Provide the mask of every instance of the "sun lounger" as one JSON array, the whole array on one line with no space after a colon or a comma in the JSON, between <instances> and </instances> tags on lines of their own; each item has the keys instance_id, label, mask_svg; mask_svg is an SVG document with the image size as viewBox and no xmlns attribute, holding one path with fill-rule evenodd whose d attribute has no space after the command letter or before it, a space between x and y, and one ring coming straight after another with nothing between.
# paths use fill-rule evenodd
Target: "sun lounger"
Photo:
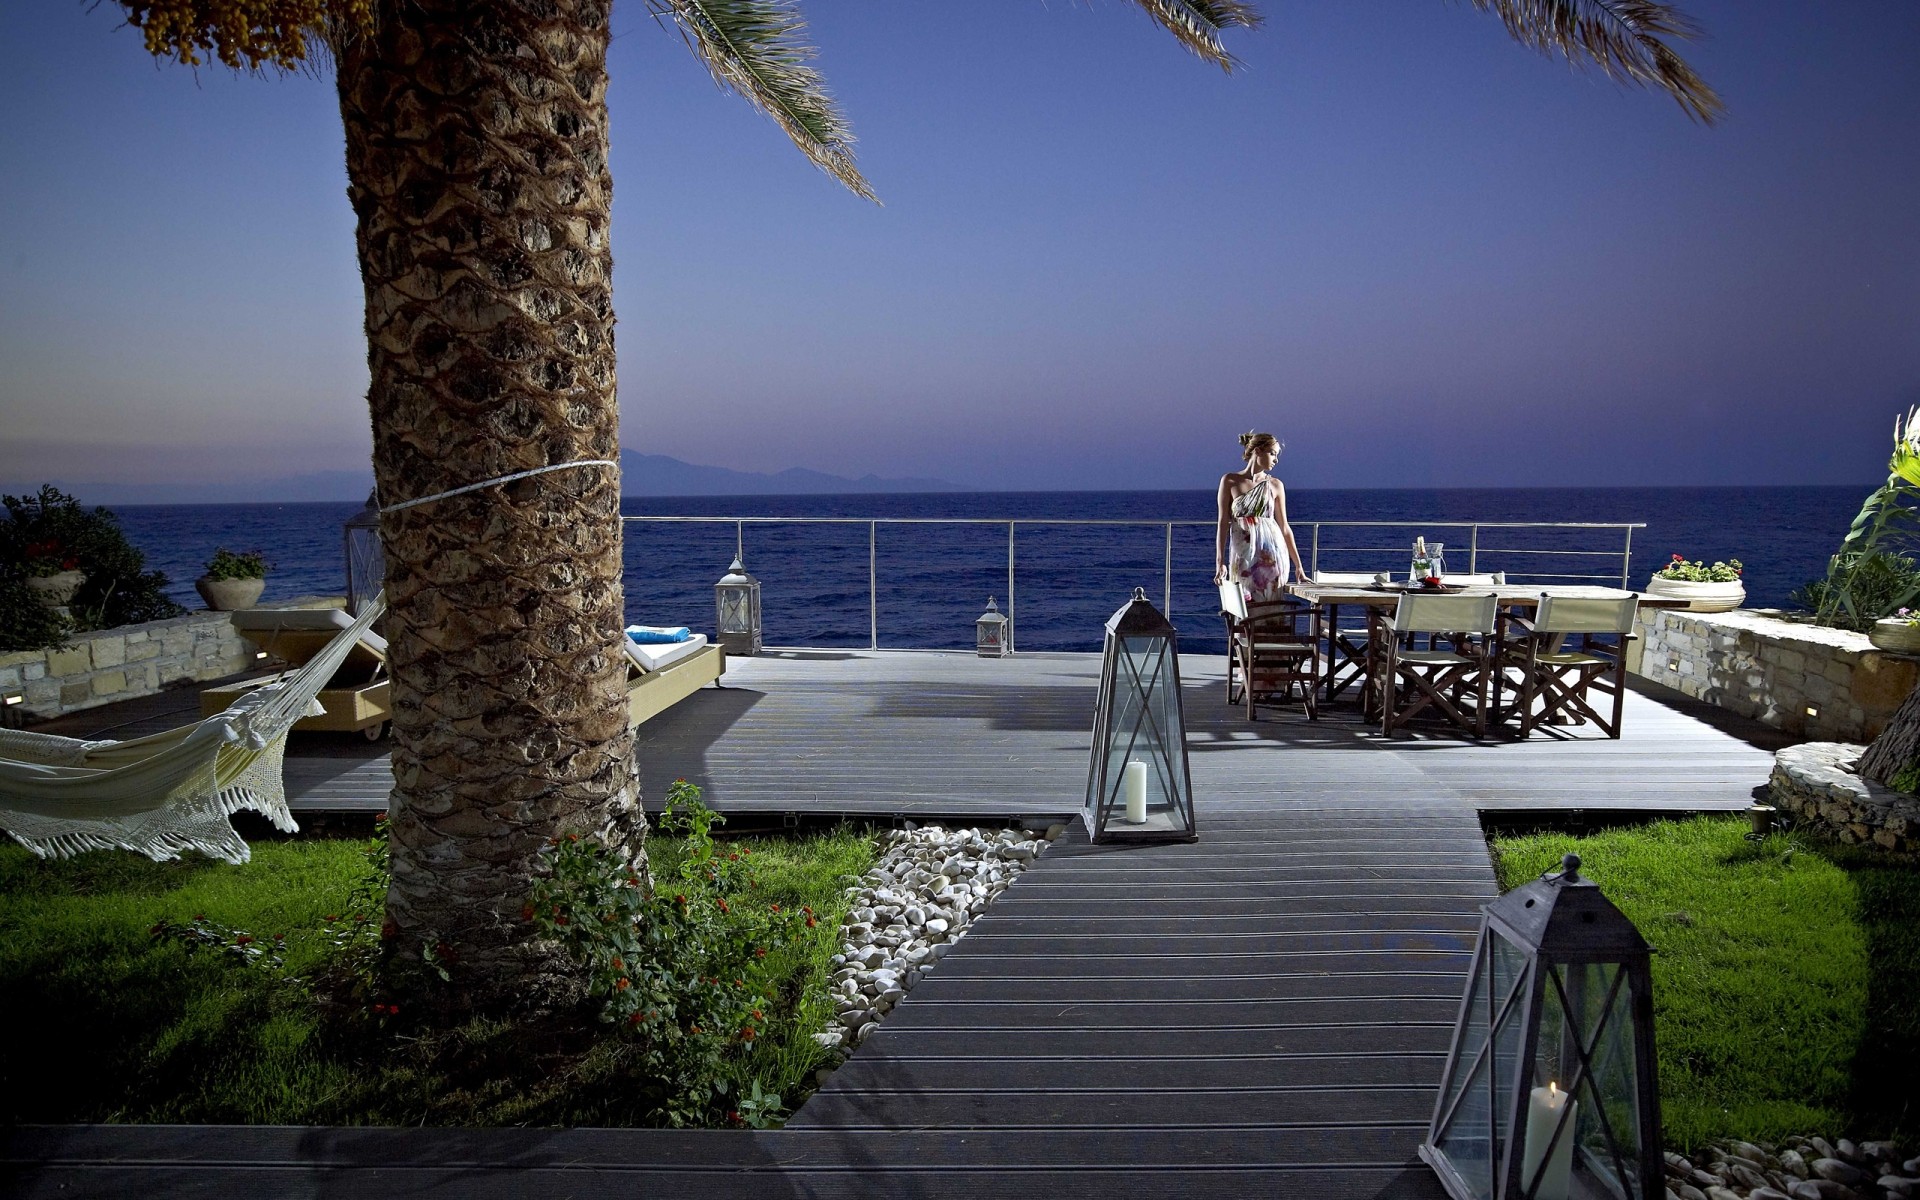
<instances>
[{"instance_id":1,"label":"sun lounger","mask_svg":"<svg viewBox=\"0 0 1920 1200\"><path fill-rule=\"evenodd\" d=\"M304 731L360 732L375 741L385 733L392 709L386 667L387 644L376 632L364 631L317 697L326 713L298 720L293 729ZM234 611L230 616L237 633L262 651L296 668L306 664L343 630L353 624L353 617L341 608L314 609L255 609ZM262 679L207 689L200 694L203 716L222 711L241 695L272 680Z\"/></svg>"},{"instance_id":2,"label":"sun lounger","mask_svg":"<svg viewBox=\"0 0 1920 1200\"><path fill-rule=\"evenodd\" d=\"M644 645L636 644L631 638L622 636L629 666L629 706L631 723L637 726L688 696L708 682L716 682L725 670L724 647L709 642L705 635L693 634L685 641Z\"/></svg>"}]
</instances>

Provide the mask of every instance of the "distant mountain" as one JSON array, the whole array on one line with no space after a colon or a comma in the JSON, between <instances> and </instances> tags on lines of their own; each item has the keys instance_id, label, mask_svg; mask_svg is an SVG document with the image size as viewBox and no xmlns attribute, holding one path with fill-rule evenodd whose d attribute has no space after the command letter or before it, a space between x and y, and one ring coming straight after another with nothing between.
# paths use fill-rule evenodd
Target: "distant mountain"
<instances>
[{"instance_id":1,"label":"distant mountain","mask_svg":"<svg viewBox=\"0 0 1920 1200\"><path fill-rule=\"evenodd\" d=\"M854 479L798 467L768 474L692 464L667 456L628 451L621 451L622 493L629 496L692 496L934 492L966 490L945 480L921 478L885 478L871 474Z\"/></svg>"},{"instance_id":2,"label":"distant mountain","mask_svg":"<svg viewBox=\"0 0 1920 1200\"><path fill-rule=\"evenodd\" d=\"M48 481L86 505L124 506L139 505L364 501L372 488L372 471L334 470L262 479L202 482L190 484ZM39 481L0 488L9 494L36 493Z\"/></svg>"},{"instance_id":3,"label":"distant mountain","mask_svg":"<svg viewBox=\"0 0 1920 1200\"><path fill-rule=\"evenodd\" d=\"M965 490L958 485L939 479L885 478L870 474L855 479L797 467L769 474L692 464L667 456L621 451L622 494L632 496L698 496L928 492ZM87 505L117 505L364 501L372 488L371 470L333 470L271 478L174 484L50 481ZM36 493L41 481L0 484L0 493L24 494Z\"/></svg>"}]
</instances>

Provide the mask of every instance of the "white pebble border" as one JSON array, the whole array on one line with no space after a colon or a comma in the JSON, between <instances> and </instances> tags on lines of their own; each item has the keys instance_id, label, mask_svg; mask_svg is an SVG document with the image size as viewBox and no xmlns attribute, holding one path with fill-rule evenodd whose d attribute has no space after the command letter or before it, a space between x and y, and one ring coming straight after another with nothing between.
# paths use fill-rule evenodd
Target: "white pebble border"
<instances>
[{"instance_id":1,"label":"white pebble border","mask_svg":"<svg viewBox=\"0 0 1920 1200\"><path fill-rule=\"evenodd\" d=\"M1904 1158L1895 1144L1879 1141L1852 1142L1843 1138L1831 1144L1821 1137L1793 1137L1780 1147L1739 1141L1710 1142L1692 1159L1670 1152L1665 1155L1666 1200L1878 1200L1920 1197L1920 1158Z\"/></svg>"},{"instance_id":2,"label":"white pebble border","mask_svg":"<svg viewBox=\"0 0 1920 1200\"><path fill-rule=\"evenodd\" d=\"M827 1030L813 1036L823 1046L844 1055L869 1037L880 1021L952 947L986 907L1066 829L1057 823L1043 832L912 825L880 835L881 851L874 865L849 891L851 901L840 934L842 950L831 959L834 972L829 992L837 1014Z\"/></svg>"}]
</instances>

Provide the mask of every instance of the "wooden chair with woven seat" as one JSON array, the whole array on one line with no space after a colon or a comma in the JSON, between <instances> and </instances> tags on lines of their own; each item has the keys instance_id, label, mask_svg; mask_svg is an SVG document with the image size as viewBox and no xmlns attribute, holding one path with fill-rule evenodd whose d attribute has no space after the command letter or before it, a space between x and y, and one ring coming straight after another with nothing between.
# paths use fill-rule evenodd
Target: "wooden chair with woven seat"
<instances>
[{"instance_id":1,"label":"wooden chair with woven seat","mask_svg":"<svg viewBox=\"0 0 1920 1200\"><path fill-rule=\"evenodd\" d=\"M1451 724L1478 737L1485 737L1490 712L1497 602L1494 595L1440 595L1410 594L1401 596L1392 615L1377 617L1367 698L1369 711L1377 714L1386 737L1428 709L1434 709Z\"/></svg>"},{"instance_id":2,"label":"wooden chair with woven seat","mask_svg":"<svg viewBox=\"0 0 1920 1200\"><path fill-rule=\"evenodd\" d=\"M1321 613L1317 607L1291 596L1269 601L1257 601L1246 605L1246 615L1239 623L1237 649L1249 720L1255 720L1262 696L1272 708L1276 695L1283 704L1291 699L1297 686L1307 718L1317 721L1320 674Z\"/></svg>"},{"instance_id":3,"label":"wooden chair with woven seat","mask_svg":"<svg viewBox=\"0 0 1920 1200\"><path fill-rule=\"evenodd\" d=\"M1512 612L1502 613L1496 676L1496 705L1503 719L1518 714L1518 733L1523 739L1545 723L1593 722L1612 739L1619 739L1624 705L1627 642L1631 640L1639 597L1607 599L1544 596L1531 619ZM1594 693L1611 698L1610 716L1605 715L1590 702ZM1516 693L1511 706L1504 699L1508 689ZM1517 683L1508 677L1508 671L1518 674ZM1568 643L1578 637L1577 647Z\"/></svg>"}]
</instances>

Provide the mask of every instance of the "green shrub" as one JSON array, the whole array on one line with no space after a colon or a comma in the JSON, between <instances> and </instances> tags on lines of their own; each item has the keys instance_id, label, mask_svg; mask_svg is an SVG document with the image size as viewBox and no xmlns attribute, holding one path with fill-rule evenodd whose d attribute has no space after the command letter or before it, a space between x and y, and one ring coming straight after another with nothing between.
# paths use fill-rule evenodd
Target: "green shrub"
<instances>
[{"instance_id":1,"label":"green shrub","mask_svg":"<svg viewBox=\"0 0 1920 1200\"><path fill-rule=\"evenodd\" d=\"M1877 551L1869 552L1844 552L1834 556L1828 577L1811 581L1793 595L1794 602L1819 615L1820 624L1859 631L1870 630L1877 620L1894 615L1920 598L1920 564L1906 554Z\"/></svg>"},{"instance_id":2,"label":"green shrub","mask_svg":"<svg viewBox=\"0 0 1920 1200\"><path fill-rule=\"evenodd\" d=\"M212 581L220 581L242 579L264 579L270 567L262 551L234 552L220 546L205 566L205 577Z\"/></svg>"},{"instance_id":3,"label":"green shrub","mask_svg":"<svg viewBox=\"0 0 1920 1200\"><path fill-rule=\"evenodd\" d=\"M575 836L553 842L548 851L551 875L536 881L524 915L563 946L587 974L589 999L600 1019L635 1039L647 1074L659 1082L658 1114L672 1125L714 1124L717 1117L741 1124L772 1125L782 1111L781 1097L763 1092L756 1079L744 1096L737 1090L738 1066L764 1048L770 1015L779 1013L786 956L779 952L818 922L810 907L786 908L761 896L750 848L723 849L711 837L711 828L724 820L701 803L699 789L681 779L669 790L661 831L684 838L683 852L673 872L652 886L610 849Z\"/></svg>"},{"instance_id":4,"label":"green shrub","mask_svg":"<svg viewBox=\"0 0 1920 1200\"><path fill-rule=\"evenodd\" d=\"M101 629L182 615L185 610L164 595L168 580L162 572L146 572L144 555L129 543L112 513L103 507L85 509L73 498L48 485L34 495L0 497L9 519L0 523L0 651L42 649L60 645L69 630ZM23 581L30 574L45 574L49 565L61 570L69 561L86 577L70 603L71 625L65 624L31 597Z\"/></svg>"}]
</instances>

